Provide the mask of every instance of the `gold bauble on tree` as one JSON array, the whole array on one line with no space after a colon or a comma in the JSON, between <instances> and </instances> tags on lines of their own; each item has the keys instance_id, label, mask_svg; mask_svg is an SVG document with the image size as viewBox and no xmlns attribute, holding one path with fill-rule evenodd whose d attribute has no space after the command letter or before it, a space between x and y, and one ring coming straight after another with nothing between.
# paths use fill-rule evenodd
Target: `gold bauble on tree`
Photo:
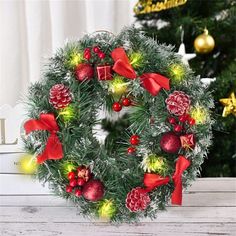
<instances>
[{"instance_id":1,"label":"gold bauble on tree","mask_svg":"<svg viewBox=\"0 0 236 236\"><path fill-rule=\"evenodd\" d=\"M205 27L203 34L200 34L194 41L194 47L197 53L202 54L207 54L211 52L214 49L215 45L215 41L213 37L209 34L207 29Z\"/></svg>"}]
</instances>

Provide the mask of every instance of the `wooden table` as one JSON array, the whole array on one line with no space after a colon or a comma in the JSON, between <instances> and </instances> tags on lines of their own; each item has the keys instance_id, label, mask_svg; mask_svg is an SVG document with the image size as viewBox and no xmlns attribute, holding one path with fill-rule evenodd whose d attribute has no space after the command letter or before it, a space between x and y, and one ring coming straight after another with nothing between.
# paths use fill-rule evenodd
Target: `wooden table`
<instances>
[{"instance_id":1,"label":"wooden table","mask_svg":"<svg viewBox=\"0 0 236 236\"><path fill-rule=\"evenodd\" d=\"M153 221L146 219L139 223L130 225L124 224L117 226L112 225L106 222L98 221L91 221L80 216L78 210L64 200L58 198L51 195L47 192L38 194L37 193L29 194L29 191L16 193L11 192L0 195L0 228L1 236L23 235L28 236L54 236L58 235L73 236L73 235L80 236L92 235L99 236L126 236L143 235L147 236L156 235L186 236L219 235L236 235L236 178L200 178L183 194L183 207L172 206L168 207L167 211L159 213L157 219ZM2 180L1 187L7 185L6 181Z\"/></svg>"}]
</instances>

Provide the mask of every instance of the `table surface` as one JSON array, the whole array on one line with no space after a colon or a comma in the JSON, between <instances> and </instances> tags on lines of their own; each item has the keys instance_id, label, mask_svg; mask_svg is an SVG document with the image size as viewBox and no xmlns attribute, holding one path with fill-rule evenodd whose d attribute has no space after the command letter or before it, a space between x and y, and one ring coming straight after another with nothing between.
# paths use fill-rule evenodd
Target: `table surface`
<instances>
[{"instance_id":1,"label":"table surface","mask_svg":"<svg viewBox=\"0 0 236 236\"><path fill-rule=\"evenodd\" d=\"M147 236L156 235L186 236L219 235L236 235L236 178L200 178L183 194L183 204L181 207L177 206L171 206L167 207L167 211L160 212L155 220L144 219L140 223L130 224L124 224L117 226L97 220L91 221L80 216L78 210L69 203L64 200L47 193L39 194L35 193L5 194L0 194L0 232L2 236L24 235L25 236L54 236L59 235L74 236L72 235L81 236L91 235L102 236L126 236L143 235Z\"/></svg>"}]
</instances>

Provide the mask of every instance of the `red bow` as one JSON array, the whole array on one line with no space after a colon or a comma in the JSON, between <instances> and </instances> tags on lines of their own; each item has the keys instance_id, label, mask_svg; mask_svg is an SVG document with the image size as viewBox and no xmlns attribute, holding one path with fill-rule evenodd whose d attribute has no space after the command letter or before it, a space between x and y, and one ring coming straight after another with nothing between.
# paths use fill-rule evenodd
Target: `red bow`
<instances>
[{"instance_id":1,"label":"red bow","mask_svg":"<svg viewBox=\"0 0 236 236\"><path fill-rule=\"evenodd\" d=\"M126 54L125 50L122 48L116 48L111 52L111 56L115 62L112 69L118 74L130 79L136 79L137 77L136 73L132 67ZM169 83L169 79L159 74L155 73L145 73L140 76L141 85L148 91L148 92L154 96L156 96L159 92L161 88L165 88L167 90L171 89L170 88Z\"/></svg>"},{"instance_id":2,"label":"red bow","mask_svg":"<svg viewBox=\"0 0 236 236\"><path fill-rule=\"evenodd\" d=\"M42 163L46 160L49 159L60 159L64 156L63 155L62 145L56 133L60 130L56 122L56 120L53 114L40 114L39 120L34 119L28 120L24 125L24 129L25 127L26 134L28 134L33 131L40 130L45 130L49 131L50 135L47 141L45 149L41 154L37 156L37 162L41 164Z\"/></svg>"},{"instance_id":3,"label":"red bow","mask_svg":"<svg viewBox=\"0 0 236 236\"><path fill-rule=\"evenodd\" d=\"M185 170L189 167L190 163L189 159L188 161L184 156L179 156L178 161L177 159L176 165L175 172L172 177L174 184L175 188L172 194L171 200L172 204L182 205L182 175L184 171ZM146 187L147 192L149 192L153 190L153 189L162 185L165 185L169 183L170 179L169 177L163 177L159 175L155 174L145 173L143 182Z\"/></svg>"}]
</instances>

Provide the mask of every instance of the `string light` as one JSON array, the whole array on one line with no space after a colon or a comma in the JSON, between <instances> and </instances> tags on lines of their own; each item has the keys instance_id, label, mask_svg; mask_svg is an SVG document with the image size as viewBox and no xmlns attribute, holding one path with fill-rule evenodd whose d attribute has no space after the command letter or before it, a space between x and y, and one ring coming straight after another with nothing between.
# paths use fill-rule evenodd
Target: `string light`
<instances>
[{"instance_id":1,"label":"string light","mask_svg":"<svg viewBox=\"0 0 236 236\"><path fill-rule=\"evenodd\" d=\"M68 122L74 119L76 115L76 113L74 107L71 105L67 106L66 108L60 109L59 114L60 118L61 116L62 118L65 122Z\"/></svg>"},{"instance_id":2,"label":"string light","mask_svg":"<svg viewBox=\"0 0 236 236\"><path fill-rule=\"evenodd\" d=\"M121 95L122 95L127 92L127 83L125 83L123 77L119 76L115 76L113 80L109 83L109 89L112 93L112 94L120 96Z\"/></svg>"},{"instance_id":3,"label":"string light","mask_svg":"<svg viewBox=\"0 0 236 236\"><path fill-rule=\"evenodd\" d=\"M144 170L145 171L150 172L154 172L162 175L165 176L168 169L168 166L166 162L163 157L159 156L155 154L149 154L151 155L147 155L143 160L141 164Z\"/></svg>"},{"instance_id":4,"label":"string light","mask_svg":"<svg viewBox=\"0 0 236 236\"><path fill-rule=\"evenodd\" d=\"M25 154L21 156L19 160L19 164L18 167L20 172L27 174L34 174L36 172L38 165L36 162L35 156L30 154Z\"/></svg>"},{"instance_id":5,"label":"string light","mask_svg":"<svg viewBox=\"0 0 236 236\"><path fill-rule=\"evenodd\" d=\"M177 82L181 82L183 80L185 72L185 70L183 66L179 64L172 64L170 67L171 82L172 81Z\"/></svg>"},{"instance_id":6,"label":"string light","mask_svg":"<svg viewBox=\"0 0 236 236\"><path fill-rule=\"evenodd\" d=\"M135 52L131 54L130 55L129 57L130 63L134 68L138 68L138 67L142 66L143 62L143 57L141 53L139 52Z\"/></svg>"},{"instance_id":7,"label":"string light","mask_svg":"<svg viewBox=\"0 0 236 236\"><path fill-rule=\"evenodd\" d=\"M206 108L199 105L197 105L193 107L190 110L190 114L193 119L195 119L197 125L198 124L204 124L207 120L209 116L209 113L207 109Z\"/></svg>"},{"instance_id":8,"label":"string light","mask_svg":"<svg viewBox=\"0 0 236 236\"><path fill-rule=\"evenodd\" d=\"M114 203L113 200L109 199L110 200L106 199L104 200L100 203L98 211L99 217L105 219L109 219L113 217L116 211L116 208Z\"/></svg>"},{"instance_id":9,"label":"string light","mask_svg":"<svg viewBox=\"0 0 236 236\"><path fill-rule=\"evenodd\" d=\"M74 67L81 63L83 60L83 55L80 53L76 52L72 52L69 57L69 62L68 60L69 66Z\"/></svg>"}]
</instances>

